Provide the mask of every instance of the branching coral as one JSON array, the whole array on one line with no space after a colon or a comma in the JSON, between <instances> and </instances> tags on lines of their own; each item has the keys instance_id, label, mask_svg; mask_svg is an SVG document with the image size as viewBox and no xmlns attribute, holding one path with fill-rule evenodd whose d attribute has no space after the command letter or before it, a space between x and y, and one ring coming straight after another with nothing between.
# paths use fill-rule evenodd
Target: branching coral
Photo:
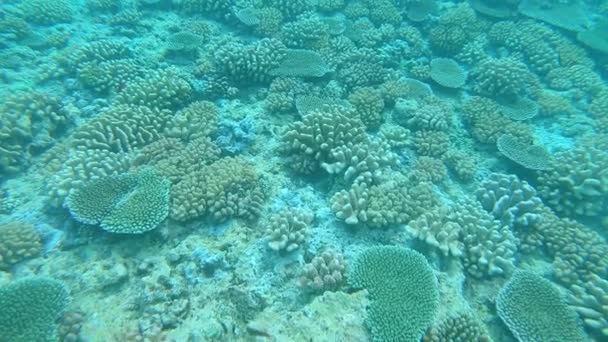
<instances>
[{"instance_id":1,"label":"branching coral","mask_svg":"<svg viewBox=\"0 0 608 342\"><path fill-rule=\"evenodd\" d=\"M473 83L473 89L476 93L493 97L501 97L514 98L526 92L528 87L533 81L533 76L524 64L514 59L506 58L490 58L481 62L472 71L471 76Z\"/></svg>"},{"instance_id":2,"label":"branching coral","mask_svg":"<svg viewBox=\"0 0 608 342\"><path fill-rule=\"evenodd\" d=\"M337 217L349 225L356 225L360 224L375 228L387 227L397 224L405 224L419 216L426 210L437 205L437 199L429 183L412 184L402 176L395 179L378 185L369 185L364 182L355 182L349 190L343 190L335 194L331 199L332 209Z\"/></svg>"},{"instance_id":3,"label":"branching coral","mask_svg":"<svg viewBox=\"0 0 608 342\"><path fill-rule=\"evenodd\" d=\"M278 252L285 252L289 253L298 249L305 243L309 227L313 220L314 216L309 212L293 209L288 209L271 217L267 233L269 239L268 244L269 248Z\"/></svg>"},{"instance_id":4,"label":"branching coral","mask_svg":"<svg viewBox=\"0 0 608 342\"><path fill-rule=\"evenodd\" d=\"M481 322L471 313L462 313L448 317L440 322L429 330L422 340L425 342L446 342L459 341L482 342L490 342L491 340L490 336Z\"/></svg>"},{"instance_id":5,"label":"branching coral","mask_svg":"<svg viewBox=\"0 0 608 342\"><path fill-rule=\"evenodd\" d=\"M127 83L123 90L116 96L117 103L144 106L157 109L175 109L189 102L191 98L193 90L185 75L173 68L168 68L147 72L145 76L137 78L132 81Z\"/></svg>"},{"instance_id":6,"label":"branching coral","mask_svg":"<svg viewBox=\"0 0 608 342\"><path fill-rule=\"evenodd\" d=\"M608 140L607 136L598 136L591 139L585 139L573 149L556 153L550 161L546 170L539 172L538 180L539 182L538 189L541 196L557 213L565 215L580 215L594 217L605 217L608 209L608 161L608 154L605 149Z\"/></svg>"},{"instance_id":7,"label":"branching coral","mask_svg":"<svg viewBox=\"0 0 608 342\"><path fill-rule=\"evenodd\" d=\"M340 288L344 283L346 276L346 262L342 254L330 250L326 250L313 258L309 263L305 264L300 279L300 286L310 291L319 292L334 291Z\"/></svg>"},{"instance_id":8,"label":"branching coral","mask_svg":"<svg viewBox=\"0 0 608 342\"><path fill-rule=\"evenodd\" d=\"M65 0L58 0L50 2L43 0L26 0L21 4L20 8L23 13L23 16L29 21L39 24L54 24L71 21L73 17L73 11L69 2Z\"/></svg>"},{"instance_id":9,"label":"branching coral","mask_svg":"<svg viewBox=\"0 0 608 342\"><path fill-rule=\"evenodd\" d=\"M247 219L253 219L259 216L264 197L258 181L258 175L253 165L241 158L223 158L209 165L201 167L191 173L185 175L181 182L172 187L171 218L181 221L186 221L208 215L211 219L221 222L233 217L239 217Z\"/></svg>"},{"instance_id":10,"label":"branching coral","mask_svg":"<svg viewBox=\"0 0 608 342\"><path fill-rule=\"evenodd\" d=\"M600 339L608 337L608 281L594 274L590 280L582 286L575 285L571 288L573 292L569 297L569 301L582 318L585 325L593 331L598 333Z\"/></svg>"},{"instance_id":11,"label":"branching coral","mask_svg":"<svg viewBox=\"0 0 608 342\"><path fill-rule=\"evenodd\" d=\"M438 300L439 296L436 277L424 256L413 250L392 246L380 246L367 249L358 256L348 274L349 283L355 288L366 289L369 293L371 302L368 312L367 321L375 341L418 341L434 320L439 304Z\"/></svg>"},{"instance_id":12,"label":"branching coral","mask_svg":"<svg viewBox=\"0 0 608 342\"><path fill-rule=\"evenodd\" d=\"M283 142L281 150L290 157L289 166L297 171L306 174L311 174L319 170L322 163L332 161L331 155L334 149L365 142L367 138L364 129L363 123L349 110L343 107L331 106L310 113L304 116L302 120L294 123L289 126L282 138Z\"/></svg>"},{"instance_id":13,"label":"branching coral","mask_svg":"<svg viewBox=\"0 0 608 342\"><path fill-rule=\"evenodd\" d=\"M48 94L33 91L29 92L17 92L6 97L0 107L0 119L2 123L0 127L0 172L5 175L17 172L28 166L32 157L47 149L61 135L71 122L72 118L71 112L61 103L59 99Z\"/></svg>"},{"instance_id":14,"label":"branching coral","mask_svg":"<svg viewBox=\"0 0 608 342\"><path fill-rule=\"evenodd\" d=\"M455 208L451 219L462 227L462 241L464 244L464 250L463 261L465 268L470 275L477 278L481 278L489 276L498 276L507 274L514 269L515 257L518 246L518 241L510 230L508 226L502 225L497 221L478 204L464 203Z\"/></svg>"},{"instance_id":15,"label":"branching coral","mask_svg":"<svg viewBox=\"0 0 608 342\"><path fill-rule=\"evenodd\" d=\"M287 52L286 47L277 39L266 38L247 45L239 41L233 40L225 42L217 47L213 52L212 58L217 72L225 75L235 82L247 84L259 82L268 82L271 78L270 71L278 67L285 56Z\"/></svg>"},{"instance_id":16,"label":"branching coral","mask_svg":"<svg viewBox=\"0 0 608 342\"><path fill-rule=\"evenodd\" d=\"M102 113L79 127L77 131L73 134L75 146L81 149L101 149L114 152L129 152L136 148L144 146L159 139L163 130L169 119L171 112L167 110L151 109L145 106L125 105L120 104L106 108Z\"/></svg>"},{"instance_id":17,"label":"branching coral","mask_svg":"<svg viewBox=\"0 0 608 342\"><path fill-rule=\"evenodd\" d=\"M13 222L0 225L0 270L7 270L12 266L22 261L39 255L42 251L42 244L41 237L37 230L32 225L22 222Z\"/></svg>"},{"instance_id":18,"label":"branching coral","mask_svg":"<svg viewBox=\"0 0 608 342\"><path fill-rule=\"evenodd\" d=\"M520 181L517 176L504 174L492 173L489 177L482 182L480 188L476 191L476 195L483 208L490 213L503 224L512 227L516 227L525 229L532 225L538 224L542 217L540 210L542 203L541 199L537 195L535 189L525 181Z\"/></svg>"},{"instance_id":19,"label":"branching coral","mask_svg":"<svg viewBox=\"0 0 608 342\"><path fill-rule=\"evenodd\" d=\"M422 215L408 224L406 228L409 234L433 247L438 248L445 256L449 255L459 257L464 254L464 245L461 241L461 226L453 220L452 210L446 207L438 207Z\"/></svg>"},{"instance_id":20,"label":"branching coral","mask_svg":"<svg viewBox=\"0 0 608 342\"><path fill-rule=\"evenodd\" d=\"M349 95L349 101L353 106L361 119L368 129L373 129L377 128L382 124L383 120L384 101L381 93L376 89L369 87L363 87L357 89Z\"/></svg>"}]
</instances>

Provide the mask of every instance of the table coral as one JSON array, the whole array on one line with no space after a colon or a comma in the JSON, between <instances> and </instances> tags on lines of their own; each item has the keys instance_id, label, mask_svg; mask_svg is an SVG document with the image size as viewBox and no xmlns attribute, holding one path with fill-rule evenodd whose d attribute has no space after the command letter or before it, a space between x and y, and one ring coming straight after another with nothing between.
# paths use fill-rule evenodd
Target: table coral
<instances>
[{"instance_id":1,"label":"table coral","mask_svg":"<svg viewBox=\"0 0 608 342\"><path fill-rule=\"evenodd\" d=\"M432 324L439 304L439 299L437 280L430 266L424 256L413 250L394 246L376 246L363 251L353 263L348 275L349 282L354 288L367 289L370 295L370 305L366 322L370 328L374 341L418 341Z\"/></svg>"},{"instance_id":2,"label":"table coral","mask_svg":"<svg viewBox=\"0 0 608 342\"><path fill-rule=\"evenodd\" d=\"M559 289L551 282L543 277L527 271L521 271L515 273L512 277L500 291L496 299L497 310L498 314L519 341L551 341L555 340L580 341L586 340L582 327L576 313L567 303Z\"/></svg>"},{"instance_id":3,"label":"table coral","mask_svg":"<svg viewBox=\"0 0 608 342\"><path fill-rule=\"evenodd\" d=\"M51 341L56 339L56 321L66 307L70 300L68 290L63 283L50 278L40 277L22 278L5 286L0 287L0 336L7 341Z\"/></svg>"},{"instance_id":4,"label":"table coral","mask_svg":"<svg viewBox=\"0 0 608 342\"><path fill-rule=\"evenodd\" d=\"M165 178L158 176L152 168L145 168L136 173L130 173L96 179L88 182L68 195L66 205L75 220L88 224L99 224L101 228L112 233L133 234L139 234L154 229L167 217L169 210L169 198L170 182Z\"/></svg>"}]
</instances>

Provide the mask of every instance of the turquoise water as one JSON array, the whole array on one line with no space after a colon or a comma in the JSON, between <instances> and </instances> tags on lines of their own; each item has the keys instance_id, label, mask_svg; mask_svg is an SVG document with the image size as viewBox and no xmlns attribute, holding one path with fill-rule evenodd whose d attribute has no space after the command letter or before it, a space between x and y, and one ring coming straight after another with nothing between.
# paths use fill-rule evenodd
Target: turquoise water
<instances>
[{"instance_id":1,"label":"turquoise water","mask_svg":"<svg viewBox=\"0 0 608 342\"><path fill-rule=\"evenodd\" d=\"M406 341L607 341L608 332L608 2L603 0L74 0L4 0L0 5L0 341Z\"/></svg>"}]
</instances>

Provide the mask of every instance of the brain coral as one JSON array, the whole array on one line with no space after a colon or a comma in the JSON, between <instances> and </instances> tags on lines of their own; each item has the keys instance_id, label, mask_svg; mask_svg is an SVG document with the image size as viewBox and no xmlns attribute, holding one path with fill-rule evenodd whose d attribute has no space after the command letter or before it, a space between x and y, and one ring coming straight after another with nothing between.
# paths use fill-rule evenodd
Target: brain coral
<instances>
[{"instance_id":1,"label":"brain coral","mask_svg":"<svg viewBox=\"0 0 608 342\"><path fill-rule=\"evenodd\" d=\"M106 177L90 181L69 194L66 200L67 206L75 219L86 224L99 224L105 230L113 233L138 234L154 229L167 217L169 210L169 198L170 182L166 179L157 175L152 168L144 168L138 172Z\"/></svg>"},{"instance_id":2,"label":"brain coral","mask_svg":"<svg viewBox=\"0 0 608 342\"><path fill-rule=\"evenodd\" d=\"M69 302L68 289L60 282L49 278L35 277L20 279L0 288L0 335L3 341L20 342L43 341L56 341L55 323Z\"/></svg>"},{"instance_id":3,"label":"brain coral","mask_svg":"<svg viewBox=\"0 0 608 342\"><path fill-rule=\"evenodd\" d=\"M498 314L518 340L524 342L531 341L587 341L576 312L569 306L558 288L551 282L536 274L524 271L515 273L500 291L496 299L497 310Z\"/></svg>"},{"instance_id":4,"label":"brain coral","mask_svg":"<svg viewBox=\"0 0 608 342\"><path fill-rule=\"evenodd\" d=\"M437 280L430 266L424 256L413 250L394 246L377 246L365 250L356 258L348 275L349 282L353 287L368 290L371 302L368 311L367 322L371 330L374 341L395 341L412 342L419 341L426 331L432 324L438 308L438 301L439 297Z\"/></svg>"},{"instance_id":5,"label":"brain coral","mask_svg":"<svg viewBox=\"0 0 608 342\"><path fill-rule=\"evenodd\" d=\"M21 222L13 222L0 225L0 270L8 270L12 265L29 258L35 257L42 252L42 243L40 235L32 225Z\"/></svg>"}]
</instances>

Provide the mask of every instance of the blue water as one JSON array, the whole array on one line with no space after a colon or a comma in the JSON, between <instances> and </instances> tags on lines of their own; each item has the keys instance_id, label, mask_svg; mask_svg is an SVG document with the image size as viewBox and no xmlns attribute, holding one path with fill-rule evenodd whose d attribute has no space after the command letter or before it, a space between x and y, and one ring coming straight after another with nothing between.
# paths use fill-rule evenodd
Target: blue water
<instances>
[{"instance_id":1,"label":"blue water","mask_svg":"<svg viewBox=\"0 0 608 342\"><path fill-rule=\"evenodd\" d=\"M73 341L608 341L608 2L601 0L469 0L5 0L0 5L0 342Z\"/></svg>"}]
</instances>

